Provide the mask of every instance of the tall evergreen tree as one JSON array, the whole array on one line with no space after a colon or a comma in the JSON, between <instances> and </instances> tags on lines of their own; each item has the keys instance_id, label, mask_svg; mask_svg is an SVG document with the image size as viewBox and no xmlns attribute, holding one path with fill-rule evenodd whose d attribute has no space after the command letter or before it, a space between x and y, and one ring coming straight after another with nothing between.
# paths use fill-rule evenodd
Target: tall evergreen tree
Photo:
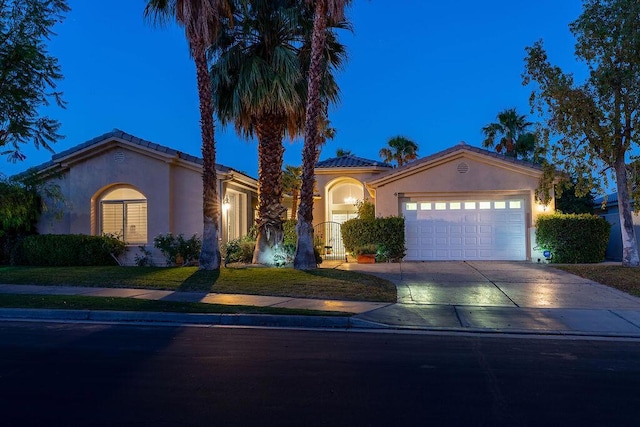
<instances>
[{"instance_id":1,"label":"tall evergreen tree","mask_svg":"<svg viewBox=\"0 0 640 427\"><path fill-rule=\"evenodd\" d=\"M314 250L313 227L313 193L315 181L315 165L318 159L319 133L319 125L323 112L322 88L322 81L330 71L330 62L326 58L327 30L330 21L339 22L344 20L344 10L351 0L304 0L314 6L310 58L307 79L307 92L304 134L304 143L302 159L302 177L301 198L298 213L296 254L294 260L294 268L305 270L317 268Z\"/></svg>"},{"instance_id":2,"label":"tall evergreen tree","mask_svg":"<svg viewBox=\"0 0 640 427\"><path fill-rule=\"evenodd\" d=\"M215 42L224 19L229 19L232 13L230 1L226 0L149 0L144 12L146 17L158 23L165 23L174 19L184 29L190 53L195 62L199 102L201 134L202 140L201 148L203 160L203 226L202 247L199 260L200 268L208 270L220 269L221 260L219 241L220 202L217 187L216 156L214 135L215 129L212 98L207 58L207 51Z\"/></svg>"}]
</instances>

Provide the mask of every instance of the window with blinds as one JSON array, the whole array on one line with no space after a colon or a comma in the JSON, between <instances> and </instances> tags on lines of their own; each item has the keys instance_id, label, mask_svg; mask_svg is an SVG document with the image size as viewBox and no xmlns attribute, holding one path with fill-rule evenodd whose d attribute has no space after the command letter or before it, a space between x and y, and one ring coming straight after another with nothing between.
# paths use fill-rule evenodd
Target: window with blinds
<instances>
[{"instance_id":1,"label":"window with blinds","mask_svg":"<svg viewBox=\"0 0 640 427\"><path fill-rule=\"evenodd\" d=\"M144 198L142 194L132 189L126 189L118 188L106 194L101 201L101 233L117 235L121 238L128 244L147 244L147 202L145 199L139 200L116 200L118 196L124 195L122 190L125 190L128 196L132 195Z\"/></svg>"}]
</instances>

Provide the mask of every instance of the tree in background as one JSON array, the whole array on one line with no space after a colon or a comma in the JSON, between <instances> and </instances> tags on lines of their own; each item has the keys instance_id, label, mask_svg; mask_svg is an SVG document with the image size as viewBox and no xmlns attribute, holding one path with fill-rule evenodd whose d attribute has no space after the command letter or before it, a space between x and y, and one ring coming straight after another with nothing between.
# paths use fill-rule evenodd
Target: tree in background
<instances>
[{"instance_id":1,"label":"tree in background","mask_svg":"<svg viewBox=\"0 0 640 427\"><path fill-rule=\"evenodd\" d=\"M297 209L299 194L301 183L301 178L302 168L290 165L286 165L284 170L282 172L282 183L283 191L290 194L292 198L292 204L291 219L296 219Z\"/></svg>"},{"instance_id":2,"label":"tree in background","mask_svg":"<svg viewBox=\"0 0 640 427\"><path fill-rule=\"evenodd\" d=\"M340 157L352 155L352 154L351 150L344 149L342 148L338 148L336 151L336 157Z\"/></svg>"},{"instance_id":3,"label":"tree in background","mask_svg":"<svg viewBox=\"0 0 640 427\"><path fill-rule=\"evenodd\" d=\"M57 59L49 54L45 42L54 35L52 27L63 20L62 14L70 10L65 0L24 0L20 1L0 1L0 155L6 155L8 160L13 161L24 160L25 156L21 151L21 145L32 142L36 148L42 147L52 152L50 145L62 137L58 132L60 125L58 121L40 114L40 108L48 105L52 99L59 107L64 107L60 92L56 91L56 82L63 77Z\"/></svg>"},{"instance_id":4,"label":"tree in background","mask_svg":"<svg viewBox=\"0 0 640 427\"><path fill-rule=\"evenodd\" d=\"M386 162L389 163L396 162L398 167L402 166L408 162L417 158L418 145L407 137L401 136L396 136L389 139L387 143L388 147L382 148L379 153L380 157Z\"/></svg>"},{"instance_id":5,"label":"tree in background","mask_svg":"<svg viewBox=\"0 0 640 427\"><path fill-rule=\"evenodd\" d=\"M587 176L587 185L583 185L583 192L607 184L610 178L614 179L617 187L623 248L622 265L639 267L640 263L633 224L630 193L638 194L640 188L630 188L626 161L632 148L637 148L639 143L638 124L640 108L640 3L636 0L584 0L583 13L569 26L576 39L575 56L587 64L590 73L584 84L576 84L572 75L551 64L541 41L527 48L524 82L538 84L531 97L532 105L547 122L540 132L542 144L551 149L553 161L570 176Z\"/></svg>"},{"instance_id":6,"label":"tree in background","mask_svg":"<svg viewBox=\"0 0 640 427\"><path fill-rule=\"evenodd\" d=\"M528 130L532 123L527 121L525 115L519 115L515 108L504 110L497 115L497 122L493 122L482 128L482 132L485 137L482 145L487 148L495 148L497 153L504 153L504 155L524 160L533 161L536 148L536 135Z\"/></svg>"},{"instance_id":7,"label":"tree in background","mask_svg":"<svg viewBox=\"0 0 640 427\"><path fill-rule=\"evenodd\" d=\"M146 17L157 23L165 23L174 20L185 30L185 35L189 45L189 52L196 65L197 86L199 101L201 134L202 140L201 149L203 160L203 226L202 247L199 260L200 268L208 270L220 269L221 259L219 244L219 235L220 203L217 187L216 156L214 133L215 127L213 114L212 93L210 82L207 58L207 51L216 40L223 19L231 17L231 3L227 0L148 0L144 13Z\"/></svg>"},{"instance_id":8,"label":"tree in background","mask_svg":"<svg viewBox=\"0 0 640 427\"><path fill-rule=\"evenodd\" d=\"M319 123L322 117L326 115L327 96L322 93L323 82L342 61L337 62L327 55L328 38L335 38L335 34L329 30L331 22L335 24L344 21L344 10L350 0L304 0L309 4L314 6L313 15L313 23L307 80L307 91L304 132L304 143L302 157L302 175L301 200L298 212L298 222L296 227L297 237L296 251L294 261L294 268L304 270L314 269L317 267L314 250L313 225L313 197L315 182L315 168L319 155L318 149L320 141Z\"/></svg>"},{"instance_id":9,"label":"tree in background","mask_svg":"<svg viewBox=\"0 0 640 427\"><path fill-rule=\"evenodd\" d=\"M592 192L582 193L577 189L577 180L572 178L568 181L564 181L559 184L559 188L556 192L555 209L565 214L582 214L584 213L593 214L594 210L594 196Z\"/></svg>"}]
</instances>

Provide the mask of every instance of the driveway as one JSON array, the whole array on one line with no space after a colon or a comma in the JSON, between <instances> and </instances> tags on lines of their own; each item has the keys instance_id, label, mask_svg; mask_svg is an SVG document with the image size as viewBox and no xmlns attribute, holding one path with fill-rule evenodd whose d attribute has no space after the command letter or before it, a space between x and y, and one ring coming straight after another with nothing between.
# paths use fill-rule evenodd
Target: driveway
<instances>
[{"instance_id":1,"label":"driveway","mask_svg":"<svg viewBox=\"0 0 640 427\"><path fill-rule=\"evenodd\" d=\"M412 304L463 305L532 308L577 308L640 309L640 299L614 289L554 268L549 265L519 262L486 261L476 262L448 261L446 262L416 262L367 264L343 264L341 268L355 271L359 271L385 278L395 283L398 290L398 303Z\"/></svg>"},{"instance_id":2,"label":"driveway","mask_svg":"<svg viewBox=\"0 0 640 427\"><path fill-rule=\"evenodd\" d=\"M437 329L488 330L503 331L586 334L626 336L640 336L640 299L617 290L554 268L548 265L523 262L486 261L482 262L417 262L369 264L343 264L338 268L371 274L390 280L396 284L398 292L398 303L357 316L364 320L400 327Z\"/></svg>"}]
</instances>

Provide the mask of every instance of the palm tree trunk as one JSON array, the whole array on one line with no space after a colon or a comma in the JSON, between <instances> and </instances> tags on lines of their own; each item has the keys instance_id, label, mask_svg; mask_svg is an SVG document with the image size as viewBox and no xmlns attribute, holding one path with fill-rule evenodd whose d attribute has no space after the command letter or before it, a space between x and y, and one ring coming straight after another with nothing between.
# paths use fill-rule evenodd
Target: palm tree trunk
<instances>
[{"instance_id":1,"label":"palm tree trunk","mask_svg":"<svg viewBox=\"0 0 640 427\"><path fill-rule=\"evenodd\" d=\"M318 123L321 112L320 88L322 73L322 53L324 49L326 38L327 16L327 7L326 0L317 0L315 4L313 34L312 32L311 60L308 77L308 90L305 123L305 133L303 153L303 165L300 204L298 211L296 254L294 260L294 269L308 270L317 268L314 250L313 239L313 192L315 180L315 165L317 157Z\"/></svg>"},{"instance_id":2,"label":"palm tree trunk","mask_svg":"<svg viewBox=\"0 0 640 427\"><path fill-rule=\"evenodd\" d=\"M220 268L221 258L219 247L219 229L220 205L217 191L216 156L214 134L214 122L210 83L205 50L203 44L199 43L198 48L193 49L196 67L201 126L203 169L203 226L202 247L199 259L200 269L213 270Z\"/></svg>"},{"instance_id":3,"label":"palm tree trunk","mask_svg":"<svg viewBox=\"0 0 640 427\"><path fill-rule=\"evenodd\" d=\"M282 205L282 187L281 183L284 148L282 141L285 126L282 117L274 115L264 115L256 119L256 132L258 139L259 170L258 193L259 197L258 218L257 222L258 228L258 234L252 262L256 264L273 265L284 236L282 222L282 214L287 211Z\"/></svg>"}]
</instances>

